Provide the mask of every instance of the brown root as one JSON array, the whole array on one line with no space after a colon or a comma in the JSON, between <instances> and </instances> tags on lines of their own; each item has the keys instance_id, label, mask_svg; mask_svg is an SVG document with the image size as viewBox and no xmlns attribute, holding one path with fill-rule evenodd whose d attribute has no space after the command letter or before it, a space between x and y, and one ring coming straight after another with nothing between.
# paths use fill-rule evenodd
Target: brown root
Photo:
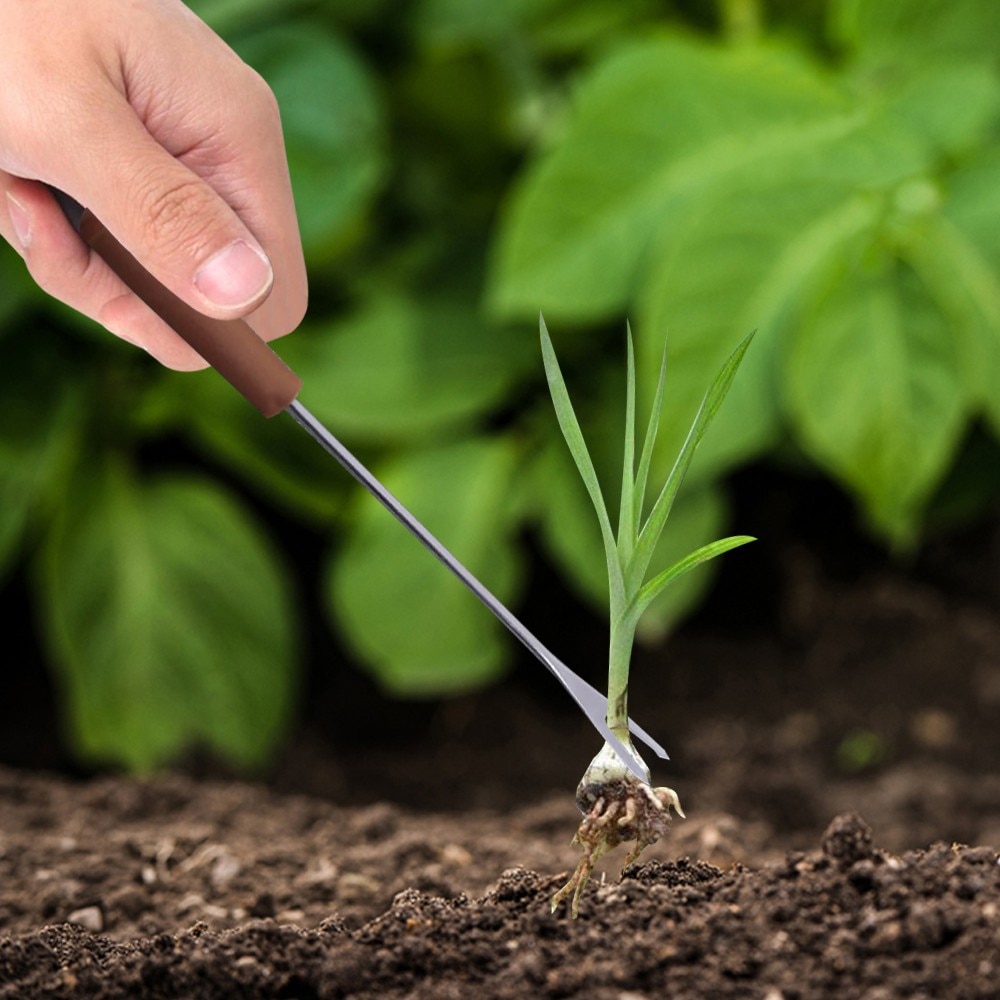
<instances>
[{"instance_id":1,"label":"brown root","mask_svg":"<svg viewBox=\"0 0 1000 1000\"><path fill-rule=\"evenodd\" d=\"M635 861L647 847L659 840L669 830L671 806L683 817L677 795L672 789L664 787L653 788L623 769L613 777L607 777L607 770L595 770L593 764L577 789L577 804L584 816L572 842L582 847L583 855L569 880L553 897L551 902L553 913L564 900L571 896L570 912L573 919L578 916L580 898L598 860L621 843L634 840L635 844L626 857L625 867Z\"/></svg>"}]
</instances>

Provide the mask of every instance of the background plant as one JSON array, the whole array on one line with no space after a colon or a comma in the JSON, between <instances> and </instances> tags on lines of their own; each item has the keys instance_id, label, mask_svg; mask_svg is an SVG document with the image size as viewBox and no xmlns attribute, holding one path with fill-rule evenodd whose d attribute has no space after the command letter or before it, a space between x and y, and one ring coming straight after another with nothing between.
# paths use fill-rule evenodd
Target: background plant
<instances>
[{"instance_id":1,"label":"background plant","mask_svg":"<svg viewBox=\"0 0 1000 1000\"><path fill-rule=\"evenodd\" d=\"M626 314L635 322L640 372L656 373L664 335L671 343L670 386L653 472L676 454L708 378L747 329L759 335L670 516L686 551L719 536L726 519L723 477L750 462L777 457L831 477L852 495L872 532L894 548L914 547L935 509L966 517L990 498L995 482L968 457L971 432L994 458L1000 412L1000 95L994 46L1000 19L994 0L771 0L503 0L330 0L200 0L192 5L271 81L281 102L311 275L310 320L279 348L306 381L304 397L504 599L515 600L525 571L517 537L530 527L568 584L600 608L608 598L601 539L571 464L548 420L533 331L539 308L565 335L563 362L586 391L579 413L600 474L613 470L621 404L619 332ZM298 653L291 591L298 572L271 536L287 517L330 539L324 599L334 627L390 691L420 695L467 689L498 677L511 647L503 635L391 520L351 489L337 469L286 421L264 422L214 376L168 374L41 296L6 249L0 261L0 571L29 566L44 641L80 754L148 768L198 740L243 763L264 761L292 711ZM709 582L700 568L652 606L643 631L655 639L691 607Z\"/></svg>"}]
</instances>

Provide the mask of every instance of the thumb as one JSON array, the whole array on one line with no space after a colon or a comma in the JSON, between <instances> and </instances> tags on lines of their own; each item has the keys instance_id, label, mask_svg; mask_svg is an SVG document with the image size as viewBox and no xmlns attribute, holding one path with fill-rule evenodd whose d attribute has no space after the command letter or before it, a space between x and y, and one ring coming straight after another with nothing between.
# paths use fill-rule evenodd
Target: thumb
<instances>
[{"instance_id":1,"label":"thumb","mask_svg":"<svg viewBox=\"0 0 1000 1000\"><path fill-rule=\"evenodd\" d=\"M216 190L159 144L137 121L137 127L110 143L118 169L108 173L107 164L99 164L96 178L79 178L82 201L155 278L195 309L218 318L232 318L249 314L269 295L273 281L273 267L262 247L231 206Z\"/></svg>"}]
</instances>

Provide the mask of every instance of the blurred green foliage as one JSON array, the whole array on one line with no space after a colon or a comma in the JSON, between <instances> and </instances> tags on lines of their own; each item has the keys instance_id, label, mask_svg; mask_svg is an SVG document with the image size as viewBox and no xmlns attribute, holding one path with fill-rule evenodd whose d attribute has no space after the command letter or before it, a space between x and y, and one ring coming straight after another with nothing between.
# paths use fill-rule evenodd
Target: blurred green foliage
<instances>
[{"instance_id":1,"label":"blurred green foliage","mask_svg":"<svg viewBox=\"0 0 1000 1000\"><path fill-rule=\"evenodd\" d=\"M873 531L895 547L911 546L972 422L1000 435L1000 100L995 44L1000 23L996 0L409 0L200 0L190 4L269 80L280 101L312 283L309 321L278 348L305 381L303 397L502 598L516 600L523 574L517 536L531 527L570 586L599 608L607 601L600 539L548 405L534 330L543 309L574 384L585 389L578 412L608 490L623 420L622 318L631 316L643 371L655 374L666 335L671 365L658 462L675 454L709 376L751 328L759 334L674 511L666 560L718 536L727 515L719 478L740 465L789 448L851 492ZM234 480L330 538L324 598L334 626L391 691L422 695L461 690L497 677L511 649L492 619L288 421L263 421L212 373L170 374L36 292L12 251L0 256L0 573L29 560L46 641L80 755L147 769L197 740L248 766L266 759L291 714L297 669L291 570L262 521L231 487ZM710 578L695 573L652 610L646 633L659 636L698 601ZM156 446L182 440L205 460L197 475L165 469Z\"/></svg>"}]
</instances>

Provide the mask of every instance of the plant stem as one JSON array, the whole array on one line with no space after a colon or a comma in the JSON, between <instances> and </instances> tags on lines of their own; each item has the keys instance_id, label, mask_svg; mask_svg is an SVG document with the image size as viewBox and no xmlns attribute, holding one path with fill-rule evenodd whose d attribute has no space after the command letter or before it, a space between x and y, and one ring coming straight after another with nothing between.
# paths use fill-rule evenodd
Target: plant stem
<instances>
[{"instance_id":1,"label":"plant stem","mask_svg":"<svg viewBox=\"0 0 1000 1000\"><path fill-rule=\"evenodd\" d=\"M628 738L628 709L627 700L629 668L636 623L630 616L623 615L618 609L612 609L609 654L608 708L607 721L609 727L614 734L624 741Z\"/></svg>"}]
</instances>

